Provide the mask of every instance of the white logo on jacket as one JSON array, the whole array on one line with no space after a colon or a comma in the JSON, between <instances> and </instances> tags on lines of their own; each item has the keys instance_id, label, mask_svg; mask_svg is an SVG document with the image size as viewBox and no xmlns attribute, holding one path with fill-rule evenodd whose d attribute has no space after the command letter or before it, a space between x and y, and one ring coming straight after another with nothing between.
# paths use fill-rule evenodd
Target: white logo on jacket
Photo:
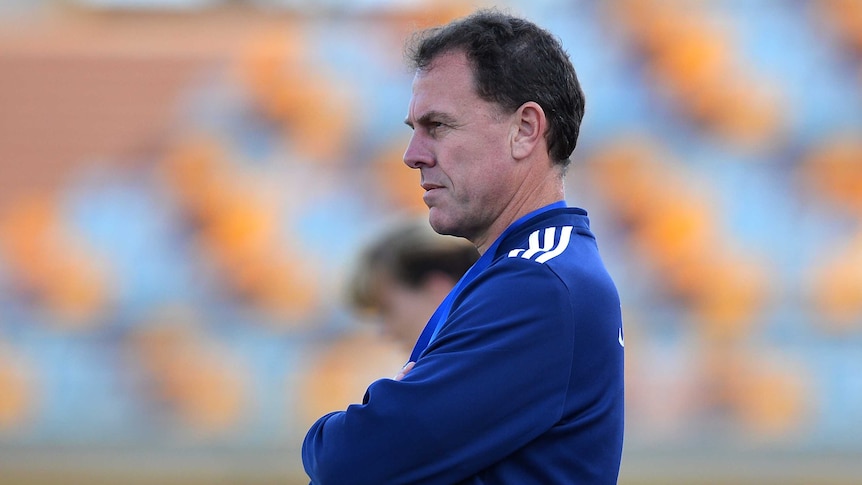
<instances>
[{"instance_id":1,"label":"white logo on jacket","mask_svg":"<svg viewBox=\"0 0 862 485\"><path fill-rule=\"evenodd\" d=\"M528 249L513 249L508 254L509 257L520 257L526 259L532 259L539 263L544 263L562 253L568 246L570 242L573 226L561 226L559 241L556 237L557 227L551 227L535 231L528 236Z\"/></svg>"}]
</instances>

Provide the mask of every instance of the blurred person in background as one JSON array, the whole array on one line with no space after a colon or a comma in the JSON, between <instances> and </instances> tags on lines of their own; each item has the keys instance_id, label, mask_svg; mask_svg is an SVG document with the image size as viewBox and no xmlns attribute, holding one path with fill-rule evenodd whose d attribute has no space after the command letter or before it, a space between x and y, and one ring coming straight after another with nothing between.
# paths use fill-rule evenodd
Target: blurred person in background
<instances>
[{"instance_id":1,"label":"blurred person in background","mask_svg":"<svg viewBox=\"0 0 862 485\"><path fill-rule=\"evenodd\" d=\"M368 244L360 254L349 280L348 295L351 306L357 310L373 317L381 326L383 333L409 352L412 348L431 315L459 280L479 256L475 247L465 239L440 235L433 231L426 221L412 218L396 222L379 237Z\"/></svg>"},{"instance_id":2,"label":"blurred person in background","mask_svg":"<svg viewBox=\"0 0 862 485\"><path fill-rule=\"evenodd\" d=\"M531 22L492 10L485 10L417 35L407 49L415 73L406 122L414 131L403 158L408 167L419 170L430 222L435 232L467 238L482 255L452 290L425 326L408 363L395 378L375 381L368 388L362 403L322 416L307 433L301 452L305 469L314 484L479 483L508 484L617 483L623 443L623 339L620 299L601 258L585 210L566 206L563 178L577 141L585 99L571 62L556 37Z\"/></svg>"}]
</instances>

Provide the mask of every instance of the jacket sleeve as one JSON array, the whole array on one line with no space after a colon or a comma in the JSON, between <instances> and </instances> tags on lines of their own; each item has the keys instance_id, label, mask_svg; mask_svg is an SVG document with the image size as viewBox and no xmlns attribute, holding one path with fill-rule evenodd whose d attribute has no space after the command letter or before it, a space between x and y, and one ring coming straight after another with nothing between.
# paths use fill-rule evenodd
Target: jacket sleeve
<instances>
[{"instance_id":1,"label":"jacket sleeve","mask_svg":"<svg viewBox=\"0 0 862 485\"><path fill-rule=\"evenodd\" d=\"M553 426L562 415L572 363L574 315L566 286L547 266L526 260L505 258L490 267L462 291L438 336L402 382L384 378L369 385L365 402L322 417L309 430L302 446L303 464L314 485L426 483L454 484L501 460Z\"/></svg>"}]
</instances>

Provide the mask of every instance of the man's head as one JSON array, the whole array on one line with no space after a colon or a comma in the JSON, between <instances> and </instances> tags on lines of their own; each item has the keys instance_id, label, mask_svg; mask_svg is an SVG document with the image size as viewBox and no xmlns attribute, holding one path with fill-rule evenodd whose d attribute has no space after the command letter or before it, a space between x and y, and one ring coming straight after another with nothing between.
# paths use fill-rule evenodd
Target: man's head
<instances>
[{"instance_id":1,"label":"man's head","mask_svg":"<svg viewBox=\"0 0 862 485\"><path fill-rule=\"evenodd\" d=\"M476 248L466 240L436 234L425 221L410 219L396 224L365 248L360 255L349 283L349 299L353 307L377 317L382 325L384 332L406 347L412 347L433 312L460 278L478 258Z\"/></svg>"},{"instance_id":2,"label":"man's head","mask_svg":"<svg viewBox=\"0 0 862 485\"><path fill-rule=\"evenodd\" d=\"M491 10L482 10L472 15L445 25L420 32L407 46L407 57L413 68L420 71L428 68L439 55L454 51L463 51L472 66L476 93L484 100L498 104L504 112L513 112L528 101L534 101L543 109L548 120L546 136L550 158L556 163L567 166L576 145L584 112L585 100L574 67L556 37L531 22Z\"/></svg>"},{"instance_id":3,"label":"man's head","mask_svg":"<svg viewBox=\"0 0 862 485\"><path fill-rule=\"evenodd\" d=\"M583 97L573 67L556 39L532 23L491 11L481 11L476 14L421 34L408 52L415 69L413 92L405 122L414 130L403 160L410 168L419 169L431 226L439 233L465 237L483 252L508 225L524 214L564 198L563 175L576 142L583 109Z\"/></svg>"}]
</instances>

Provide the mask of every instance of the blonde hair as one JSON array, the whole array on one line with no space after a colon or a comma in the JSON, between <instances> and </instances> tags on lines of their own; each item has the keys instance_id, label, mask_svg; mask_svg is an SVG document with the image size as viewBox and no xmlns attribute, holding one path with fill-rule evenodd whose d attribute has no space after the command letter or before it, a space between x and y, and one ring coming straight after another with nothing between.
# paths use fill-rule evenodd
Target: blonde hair
<instances>
[{"instance_id":1,"label":"blonde hair","mask_svg":"<svg viewBox=\"0 0 862 485\"><path fill-rule=\"evenodd\" d=\"M381 278L388 277L403 285L412 288L419 288L431 274L442 273L457 282L479 257L478 252L474 245L465 239L437 234L424 219L405 219L393 224L360 252L348 282L348 301L357 310L375 311L381 303Z\"/></svg>"}]
</instances>

